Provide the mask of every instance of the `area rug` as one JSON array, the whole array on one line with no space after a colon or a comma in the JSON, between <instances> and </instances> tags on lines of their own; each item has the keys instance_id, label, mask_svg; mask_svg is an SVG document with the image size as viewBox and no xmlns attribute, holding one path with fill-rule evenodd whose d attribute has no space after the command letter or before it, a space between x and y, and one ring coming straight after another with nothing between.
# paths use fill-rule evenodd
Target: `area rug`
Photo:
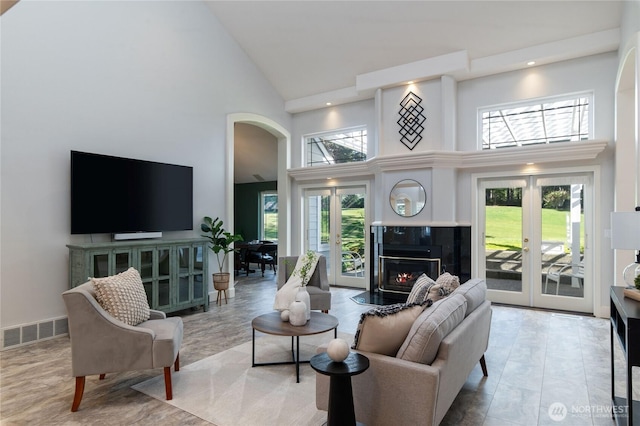
<instances>
[{"instance_id":1,"label":"area rug","mask_svg":"<svg viewBox=\"0 0 640 426\"><path fill-rule=\"evenodd\" d=\"M296 383L295 365L259 366L251 368L251 341L245 343L181 368L179 372L172 372L173 400L165 401L164 379L162 375L132 386L134 389L219 426L320 425L326 422L326 412L315 409L315 373L308 363L300 365L300 383ZM256 363L286 361L291 360L291 338L265 335L256 338ZM307 360L316 354L316 347L333 339L333 332L318 335L300 337L300 360ZM351 344L353 336L343 333L337 335Z\"/></svg>"}]
</instances>

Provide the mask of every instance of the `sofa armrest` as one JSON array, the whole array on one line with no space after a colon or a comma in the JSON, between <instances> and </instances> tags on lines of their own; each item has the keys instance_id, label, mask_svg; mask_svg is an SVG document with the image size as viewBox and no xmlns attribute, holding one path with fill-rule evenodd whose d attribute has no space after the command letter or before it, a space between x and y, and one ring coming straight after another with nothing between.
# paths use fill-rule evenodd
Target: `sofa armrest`
<instances>
[{"instance_id":1,"label":"sofa armrest","mask_svg":"<svg viewBox=\"0 0 640 426\"><path fill-rule=\"evenodd\" d=\"M416 363L380 354L358 351L369 359L370 363L369 369L363 373L351 378L352 383L355 413L357 421L371 426L397 424L426 425L433 425L437 392L439 387L439 373L438 369L428 365ZM316 405L318 409L327 410L328 406L329 386L329 377L316 372ZM326 352L326 345L318 348L318 352Z\"/></svg>"},{"instance_id":2,"label":"sofa armrest","mask_svg":"<svg viewBox=\"0 0 640 426\"><path fill-rule=\"evenodd\" d=\"M438 394L436 408L436 421L440 422L448 410L472 371L487 349L492 315L491 305L489 301L485 301L471 313L453 330L441 342L436 358L431 365L440 371L441 385Z\"/></svg>"},{"instance_id":3,"label":"sofa armrest","mask_svg":"<svg viewBox=\"0 0 640 426\"><path fill-rule=\"evenodd\" d=\"M150 309L150 320L162 319L166 319L166 315L164 312L156 310Z\"/></svg>"}]
</instances>

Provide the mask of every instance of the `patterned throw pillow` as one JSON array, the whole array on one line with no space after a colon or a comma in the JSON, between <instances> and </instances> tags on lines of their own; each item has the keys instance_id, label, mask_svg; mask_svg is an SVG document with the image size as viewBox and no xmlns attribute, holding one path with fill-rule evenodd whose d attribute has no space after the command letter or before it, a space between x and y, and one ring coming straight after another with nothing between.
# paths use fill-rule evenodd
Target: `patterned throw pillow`
<instances>
[{"instance_id":1,"label":"patterned throw pillow","mask_svg":"<svg viewBox=\"0 0 640 426\"><path fill-rule=\"evenodd\" d=\"M445 272L437 278L436 283L430 288L428 293L427 298L435 302L441 299L450 295L454 290L460 286L459 277L452 275L447 272Z\"/></svg>"},{"instance_id":2,"label":"patterned throw pillow","mask_svg":"<svg viewBox=\"0 0 640 426\"><path fill-rule=\"evenodd\" d=\"M398 350L403 343L414 321L422 312L427 307L431 305L432 301L425 301L421 303L411 304L397 304L380 307L368 311L362 314L355 336L352 348L364 351L377 353L391 356L395 356Z\"/></svg>"},{"instance_id":3,"label":"patterned throw pillow","mask_svg":"<svg viewBox=\"0 0 640 426\"><path fill-rule=\"evenodd\" d=\"M418 277L408 297L406 302L407 304L414 303L419 303L425 300L429 290L432 286L437 283L430 278L424 273Z\"/></svg>"},{"instance_id":4,"label":"patterned throw pillow","mask_svg":"<svg viewBox=\"0 0 640 426\"><path fill-rule=\"evenodd\" d=\"M113 317L129 325L134 326L150 318L150 309L142 281L139 272L133 268L129 268L128 270L113 276L101 278L91 278L98 303Z\"/></svg>"}]
</instances>

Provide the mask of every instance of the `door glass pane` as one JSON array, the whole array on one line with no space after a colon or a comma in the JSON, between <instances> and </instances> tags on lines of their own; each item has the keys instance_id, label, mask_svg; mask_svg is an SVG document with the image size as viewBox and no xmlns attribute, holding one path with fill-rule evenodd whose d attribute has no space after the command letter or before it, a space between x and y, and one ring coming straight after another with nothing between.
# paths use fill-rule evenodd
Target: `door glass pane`
<instances>
[{"instance_id":1,"label":"door glass pane","mask_svg":"<svg viewBox=\"0 0 640 426\"><path fill-rule=\"evenodd\" d=\"M307 214L307 249L315 251L323 255L329 260L331 254L330 233L330 202L331 198L329 192L318 195L308 195L306 200ZM330 262L327 262L328 273L330 273Z\"/></svg>"},{"instance_id":2,"label":"door glass pane","mask_svg":"<svg viewBox=\"0 0 640 426\"><path fill-rule=\"evenodd\" d=\"M140 251L140 274L142 279L148 279L152 278L153 274L153 268L152 270L153 262L153 250L146 250L144 251Z\"/></svg>"},{"instance_id":3,"label":"door glass pane","mask_svg":"<svg viewBox=\"0 0 640 426\"><path fill-rule=\"evenodd\" d=\"M204 249L202 246L198 246L193 248L194 266L193 265L194 272L199 272L203 271L203 253Z\"/></svg>"},{"instance_id":4,"label":"door glass pane","mask_svg":"<svg viewBox=\"0 0 640 426\"><path fill-rule=\"evenodd\" d=\"M179 277L179 285L178 296L179 302L186 302L190 301L189 290L189 277L187 276L183 276Z\"/></svg>"},{"instance_id":5,"label":"door glass pane","mask_svg":"<svg viewBox=\"0 0 640 426\"><path fill-rule=\"evenodd\" d=\"M179 263L179 274L183 275L184 274L188 274L189 272L190 249L187 247L180 247L179 249L178 247Z\"/></svg>"},{"instance_id":6,"label":"door glass pane","mask_svg":"<svg viewBox=\"0 0 640 426\"><path fill-rule=\"evenodd\" d=\"M160 276L165 276L169 275L170 271L169 253L169 249L157 249L158 257L158 272Z\"/></svg>"},{"instance_id":7,"label":"door glass pane","mask_svg":"<svg viewBox=\"0 0 640 426\"><path fill-rule=\"evenodd\" d=\"M541 278L540 282L542 294L584 298L584 268L583 264L584 242L583 185L579 184L570 185L555 185L541 186L541 227L542 235Z\"/></svg>"},{"instance_id":8,"label":"door glass pane","mask_svg":"<svg viewBox=\"0 0 640 426\"><path fill-rule=\"evenodd\" d=\"M486 280L488 289L518 292L522 292L522 188L516 187L505 187L503 188L489 188L485 190L485 244L486 266Z\"/></svg>"},{"instance_id":9,"label":"door glass pane","mask_svg":"<svg viewBox=\"0 0 640 426\"><path fill-rule=\"evenodd\" d=\"M115 273L119 273L125 271L129 268L129 253L116 253L115 256Z\"/></svg>"},{"instance_id":10,"label":"door glass pane","mask_svg":"<svg viewBox=\"0 0 640 426\"><path fill-rule=\"evenodd\" d=\"M153 302L153 284L150 282L145 282L147 283L143 283L144 288L150 308L154 309L157 307Z\"/></svg>"},{"instance_id":11,"label":"door glass pane","mask_svg":"<svg viewBox=\"0 0 640 426\"><path fill-rule=\"evenodd\" d=\"M193 296L194 300L200 299L204 298L204 278L203 280L204 275L202 274L198 274L193 276L193 283L194 287L193 292Z\"/></svg>"},{"instance_id":12,"label":"door glass pane","mask_svg":"<svg viewBox=\"0 0 640 426\"><path fill-rule=\"evenodd\" d=\"M341 245L341 271L342 275L356 277L364 277L365 223L364 224L365 216L364 208L365 198L364 194L340 194L341 217L340 232L339 230Z\"/></svg>"},{"instance_id":13,"label":"door glass pane","mask_svg":"<svg viewBox=\"0 0 640 426\"><path fill-rule=\"evenodd\" d=\"M168 278L167 279L159 280L158 285L158 302L159 306L165 306L170 304L170 287Z\"/></svg>"},{"instance_id":14,"label":"door glass pane","mask_svg":"<svg viewBox=\"0 0 640 426\"><path fill-rule=\"evenodd\" d=\"M93 269L94 269L93 273L93 277L97 278L102 277L106 277L109 275L108 266L108 254L98 254L93 256L93 264L94 262Z\"/></svg>"}]
</instances>

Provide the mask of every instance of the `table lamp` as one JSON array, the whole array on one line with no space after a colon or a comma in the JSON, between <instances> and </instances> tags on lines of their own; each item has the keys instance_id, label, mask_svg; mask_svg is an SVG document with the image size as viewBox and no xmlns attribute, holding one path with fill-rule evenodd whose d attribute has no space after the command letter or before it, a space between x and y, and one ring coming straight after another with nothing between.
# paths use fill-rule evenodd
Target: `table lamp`
<instances>
[{"instance_id":1,"label":"table lamp","mask_svg":"<svg viewBox=\"0 0 640 426\"><path fill-rule=\"evenodd\" d=\"M626 266L623 272L623 277L626 284L633 287L635 277L640 274L640 207L636 207L636 211L632 212L611 212L611 245L612 249L629 250L638 250L635 263L632 263Z\"/></svg>"}]
</instances>

